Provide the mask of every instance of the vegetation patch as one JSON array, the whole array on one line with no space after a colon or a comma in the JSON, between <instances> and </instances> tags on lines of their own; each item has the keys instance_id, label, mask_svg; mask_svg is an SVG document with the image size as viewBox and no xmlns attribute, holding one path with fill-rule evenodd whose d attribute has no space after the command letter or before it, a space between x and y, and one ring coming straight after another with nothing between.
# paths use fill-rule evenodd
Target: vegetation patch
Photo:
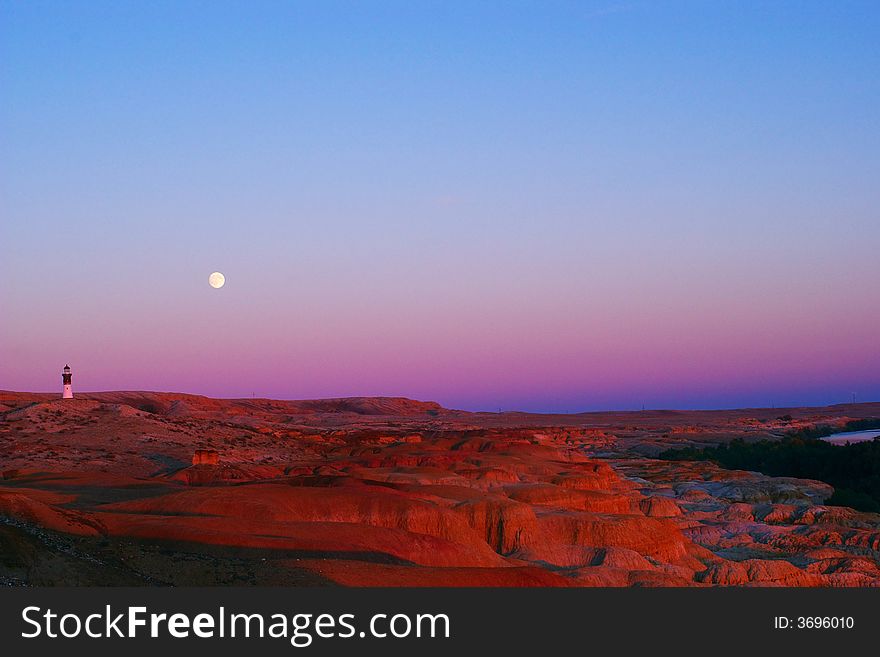
<instances>
[{"instance_id":1,"label":"vegetation patch","mask_svg":"<svg viewBox=\"0 0 880 657\"><path fill-rule=\"evenodd\" d=\"M847 506L858 510L880 513L880 439L845 445L834 445L820 439L839 432L841 428L822 425L790 433L781 440L765 440L749 443L739 439L713 447L670 449L661 453L658 458L673 461L710 461L728 469L756 471L771 476L793 477L820 480L834 487L835 491L827 503L831 505ZM848 422L842 430L853 431L880 429L880 419L866 419Z\"/></svg>"}]
</instances>

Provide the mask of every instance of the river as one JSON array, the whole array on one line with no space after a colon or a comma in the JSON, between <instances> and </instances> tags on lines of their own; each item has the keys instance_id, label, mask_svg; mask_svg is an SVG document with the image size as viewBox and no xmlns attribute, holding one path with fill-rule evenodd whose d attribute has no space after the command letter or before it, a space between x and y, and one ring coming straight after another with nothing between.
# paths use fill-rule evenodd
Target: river
<instances>
[{"instance_id":1,"label":"river","mask_svg":"<svg viewBox=\"0 0 880 657\"><path fill-rule=\"evenodd\" d=\"M854 431L837 433L821 438L825 441L835 445L844 445L852 443L864 442L872 440L876 437L880 436L880 430L864 430L862 431Z\"/></svg>"}]
</instances>

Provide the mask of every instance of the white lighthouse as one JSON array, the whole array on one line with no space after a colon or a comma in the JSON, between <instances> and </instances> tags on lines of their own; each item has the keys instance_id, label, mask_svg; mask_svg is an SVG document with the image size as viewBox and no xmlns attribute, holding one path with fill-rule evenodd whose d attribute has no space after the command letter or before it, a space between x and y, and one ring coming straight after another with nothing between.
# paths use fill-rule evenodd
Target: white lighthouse
<instances>
[{"instance_id":1,"label":"white lighthouse","mask_svg":"<svg viewBox=\"0 0 880 657\"><path fill-rule=\"evenodd\" d=\"M68 364L64 366L62 373L63 386L63 390L62 399L73 399L72 384L72 377L71 370Z\"/></svg>"}]
</instances>

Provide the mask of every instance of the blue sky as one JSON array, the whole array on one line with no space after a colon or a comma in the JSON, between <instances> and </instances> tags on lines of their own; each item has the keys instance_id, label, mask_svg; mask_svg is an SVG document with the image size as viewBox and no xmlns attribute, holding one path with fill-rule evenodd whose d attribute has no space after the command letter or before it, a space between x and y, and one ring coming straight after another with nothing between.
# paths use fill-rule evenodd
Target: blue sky
<instances>
[{"instance_id":1,"label":"blue sky","mask_svg":"<svg viewBox=\"0 0 880 657\"><path fill-rule=\"evenodd\" d=\"M466 408L517 407L538 410L652 406L692 407L803 403L880 398L880 356L877 349L880 137L880 6L871 2L374 2L134 2L26 3L0 1L0 192L2 196L0 388L55 389L59 361L77 360L80 385L92 388L159 388L222 395L262 394L281 397L392 394L429 398ZM215 268L225 272L230 284L216 295L204 283Z\"/></svg>"}]
</instances>

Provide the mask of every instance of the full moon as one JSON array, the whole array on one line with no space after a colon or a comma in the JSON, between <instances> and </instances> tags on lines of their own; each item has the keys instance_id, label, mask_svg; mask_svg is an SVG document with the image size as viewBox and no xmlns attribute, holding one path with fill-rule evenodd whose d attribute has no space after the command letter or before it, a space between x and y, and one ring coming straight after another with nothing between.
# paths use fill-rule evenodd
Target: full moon
<instances>
[{"instance_id":1,"label":"full moon","mask_svg":"<svg viewBox=\"0 0 880 657\"><path fill-rule=\"evenodd\" d=\"M218 272L214 272L210 274L208 281L211 287L217 289L221 288L225 283L225 277L222 273Z\"/></svg>"}]
</instances>

